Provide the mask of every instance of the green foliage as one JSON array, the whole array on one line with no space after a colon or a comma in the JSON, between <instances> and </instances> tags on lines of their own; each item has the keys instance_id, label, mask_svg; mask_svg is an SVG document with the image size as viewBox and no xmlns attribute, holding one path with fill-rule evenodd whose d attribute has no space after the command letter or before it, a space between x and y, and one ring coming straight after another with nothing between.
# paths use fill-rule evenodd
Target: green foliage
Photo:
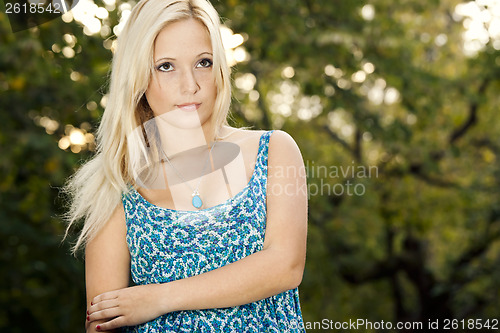
<instances>
[{"instance_id":1,"label":"green foliage","mask_svg":"<svg viewBox=\"0 0 500 333\"><path fill-rule=\"evenodd\" d=\"M233 123L258 128L281 128L293 136L301 148L309 173L309 227L307 265L300 291L305 322L326 318L337 321L362 318L374 321L425 321L429 318L492 318L497 316L499 304L500 171L497 162L500 155L498 102L500 53L490 43L475 57L466 57L462 50L463 23L452 18L457 1L375 0L369 2L375 14L371 20L361 16L364 1L228 0L213 2L229 27L247 38L243 45L250 58L234 67ZM0 331L18 332L75 331L84 325L84 286L83 263L69 256L68 245L59 245L65 228L59 217L64 211L64 200L58 189L88 153L75 154L58 148L58 140L65 135L65 125L87 123L92 133L102 112L101 99L106 90L111 54L106 36L86 36L78 23L55 20L32 30L11 34L5 14L0 13L0 197L1 273L5 287L0 290ZM237 87L237 80L250 72L257 80L251 92ZM39 122L43 116L59 122L60 126L49 135ZM118 23L119 10L112 10L105 22L112 27ZM348 184L364 190L363 195L347 195ZM341 171L370 169L378 171L368 176ZM76 52L70 59L61 51L67 45ZM330 172L321 174L322 166Z\"/></svg>"},{"instance_id":2,"label":"green foliage","mask_svg":"<svg viewBox=\"0 0 500 333\"><path fill-rule=\"evenodd\" d=\"M58 149L58 140L64 133L65 124L79 124L83 122L96 122L98 118L85 107L89 101L95 99L98 103L102 97L99 89L104 83L111 52L103 48L101 38L85 38L80 25L63 23L60 18L33 29L12 34L5 13L0 13L0 109L0 150L2 154L0 161L0 234L2 238L0 275L4 284L0 292L0 331L17 332L73 332L84 323L85 299L83 263L69 254L69 242L74 236L69 237L68 243L61 243L65 227L60 218L64 211L64 198L60 193L60 188L83 157ZM52 44L65 45L64 34L75 35L78 41L74 47L77 53L75 58L69 59L58 53L52 52ZM57 121L59 128L50 136L40 124L42 116ZM72 71L80 71L82 79L76 82L69 78Z\"/></svg>"},{"instance_id":3,"label":"green foliage","mask_svg":"<svg viewBox=\"0 0 500 333\"><path fill-rule=\"evenodd\" d=\"M350 1L337 2L309 1L291 3L278 1L254 2L233 1L230 6L220 6L229 26L236 32L246 32L249 37L244 44L252 59L238 66L237 72L254 74L257 78L256 89L261 97L257 106L261 111L261 117L253 117L251 102L235 108L238 116L258 127L279 127L291 133L299 144L311 172L325 166L340 168L377 166L378 177L361 178L318 176L310 178L309 238L307 266L301 289L305 320L368 318L375 321L421 320L432 318L486 318L496 316L498 282L491 277L498 274L499 199L498 192L498 164L499 142L496 135L499 118L493 107L498 101L498 65L500 54L490 44L475 57L467 58L461 50L463 26L452 18L457 1L369 1L375 11L374 19L364 21L360 12L366 2ZM291 115L283 117L268 96L280 91L280 83L285 80L300 87L300 95L321 97L322 112L308 120L300 117L300 103L292 104ZM366 192L359 196L312 193L323 184L345 184L349 181L366 186ZM370 99L370 88L378 87L387 93L394 88L399 92L396 104ZM356 83L355 75L369 62L375 71ZM285 79L282 70L292 65L295 75Z\"/></svg>"}]
</instances>

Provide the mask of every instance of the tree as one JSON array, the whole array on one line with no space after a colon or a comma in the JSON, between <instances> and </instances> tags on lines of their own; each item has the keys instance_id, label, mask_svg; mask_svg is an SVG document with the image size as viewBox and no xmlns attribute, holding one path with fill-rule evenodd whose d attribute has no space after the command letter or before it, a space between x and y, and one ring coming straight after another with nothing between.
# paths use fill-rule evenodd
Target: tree
<instances>
[{"instance_id":1,"label":"tree","mask_svg":"<svg viewBox=\"0 0 500 333\"><path fill-rule=\"evenodd\" d=\"M306 319L332 318L339 321L356 318L398 321L418 320L424 322L430 318L494 318L497 299L498 282L494 277L498 275L498 168L494 162L498 155L497 116L493 107L498 100L498 42L492 37L477 55L473 56L470 45L463 46L461 19L456 10L457 1L409 2L380 1L366 3L357 1L342 2L312 1L299 2L253 1L251 5L235 1L226 7L221 6L231 28L249 34L245 45L251 59L237 70L236 77L252 73L256 79L257 102L250 101L252 93L237 95L242 104L235 106L237 117L244 123L252 123L259 127L281 127L294 135L303 151L310 176L310 233L306 274L301 291ZM367 190L360 195L348 191L356 183ZM377 171L367 176L371 166Z\"/></svg>"},{"instance_id":2,"label":"tree","mask_svg":"<svg viewBox=\"0 0 500 333\"><path fill-rule=\"evenodd\" d=\"M286 130L296 139L303 153L309 175L309 234L306 270L300 289L304 321L364 319L375 321L422 321L429 319L493 318L498 312L500 207L499 200L500 171L496 162L500 151L498 116L499 40L493 31L475 42L464 35L464 16L477 8L488 11L488 6L472 2L464 9L457 0L435 1L326 1L229 0L213 2L225 20L226 25L246 40L234 53L240 61L233 69L235 87L232 108L233 124ZM67 136L74 130L92 133L103 109L113 40L123 12L132 7L133 3L99 3L110 15L99 14L100 31L65 16L63 21L58 19L21 33L10 34L5 14L0 14L0 107L0 143L2 155L0 162L0 232L2 236L1 275L7 287L1 290L0 331L73 331L82 325L84 309L83 263L70 257L66 245L59 246L64 227L58 216L64 211L64 198L58 192L64 181L89 154L82 148L92 148L91 135L80 145L69 145Z\"/></svg>"},{"instance_id":3,"label":"tree","mask_svg":"<svg viewBox=\"0 0 500 333\"><path fill-rule=\"evenodd\" d=\"M108 66L112 53L102 46L102 38L85 36L81 26L76 23L66 24L60 18L29 30L12 33L6 15L0 11L0 108L0 149L2 157L0 161L0 233L2 239L0 275L4 284L0 292L0 331L19 332L73 332L84 324L85 316L83 263L70 255L68 243L60 244L65 227L61 220L65 207L65 199L60 192L60 188L68 177L87 155L60 150L57 141L71 129L66 124L78 126L82 123L96 123L102 108L99 104L102 97L100 87L105 85Z\"/></svg>"}]
</instances>

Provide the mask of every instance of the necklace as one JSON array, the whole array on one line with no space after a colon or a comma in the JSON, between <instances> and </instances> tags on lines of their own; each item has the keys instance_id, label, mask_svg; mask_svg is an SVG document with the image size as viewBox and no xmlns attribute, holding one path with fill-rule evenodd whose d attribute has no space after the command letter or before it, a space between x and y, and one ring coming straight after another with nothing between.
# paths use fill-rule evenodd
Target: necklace
<instances>
[{"instance_id":1,"label":"necklace","mask_svg":"<svg viewBox=\"0 0 500 333\"><path fill-rule=\"evenodd\" d=\"M190 184L186 181L182 175L173 165L164 151L163 148L160 148L166 160L171 167L179 178L191 189L192 193L192 201L191 199L192 204L196 209L200 209L202 207L203 203L203 202L198 191L200 185L203 178L202 178L204 174L213 149L215 146L216 142L215 140L211 147L204 166L202 170L202 173L195 189L192 188Z\"/></svg>"}]
</instances>

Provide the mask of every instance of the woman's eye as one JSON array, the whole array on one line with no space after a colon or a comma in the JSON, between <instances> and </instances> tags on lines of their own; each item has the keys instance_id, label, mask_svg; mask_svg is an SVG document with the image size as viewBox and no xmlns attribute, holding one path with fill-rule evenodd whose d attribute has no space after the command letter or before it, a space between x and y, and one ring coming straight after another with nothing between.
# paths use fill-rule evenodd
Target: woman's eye
<instances>
[{"instance_id":1,"label":"woman's eye","mask_svg":"<svg viewBox=\"0 0 500 333\"><path fill-rule=\"evenodd\" d=\"M208 68L212 66L213 64L213 62L209 59L205 58L207 59L203 59L199 62L199 66L204 68Z\"/></svg>"},{"instance_id":2,"label":"woman's eye","mask_svg":"<svg viewBox=\"0 0 500 333\"><path fill-rule=\"evenodd\" d=\"M157 68L157 70L165 72L169 72L169 71L173 70L173 66L169 63L164 63L160 65Z\"/></svg>"}]
</instances>

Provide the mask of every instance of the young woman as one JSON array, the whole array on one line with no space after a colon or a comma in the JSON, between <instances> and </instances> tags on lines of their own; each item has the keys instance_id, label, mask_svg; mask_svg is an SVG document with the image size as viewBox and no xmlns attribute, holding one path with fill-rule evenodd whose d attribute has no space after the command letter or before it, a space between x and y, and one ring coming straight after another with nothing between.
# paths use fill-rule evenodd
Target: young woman
<instances>
[{"instance_id":1,"label":"young woman","mask_svg":"<svg viewBox=\"0 0 500 333\"><path fill-rule=\"evenodd\" d=\"M74 250L85 247L87 297L86 332L105 331L154 332L300 332L304 330L297 289L303 275L306 248L307 198L304 167L300 151L291 137L282 131L255 131L232 128L226 122L230 101L230 74L220 36L218 14L207 0L143 0L136 5L118 41L118 47L114 56L108 102L98 130L98 147L96 155L79 170L68 183L67 190L74 196L69 216L70 226L82 217L86 221Z\"/></svg>"}]
</instances>

